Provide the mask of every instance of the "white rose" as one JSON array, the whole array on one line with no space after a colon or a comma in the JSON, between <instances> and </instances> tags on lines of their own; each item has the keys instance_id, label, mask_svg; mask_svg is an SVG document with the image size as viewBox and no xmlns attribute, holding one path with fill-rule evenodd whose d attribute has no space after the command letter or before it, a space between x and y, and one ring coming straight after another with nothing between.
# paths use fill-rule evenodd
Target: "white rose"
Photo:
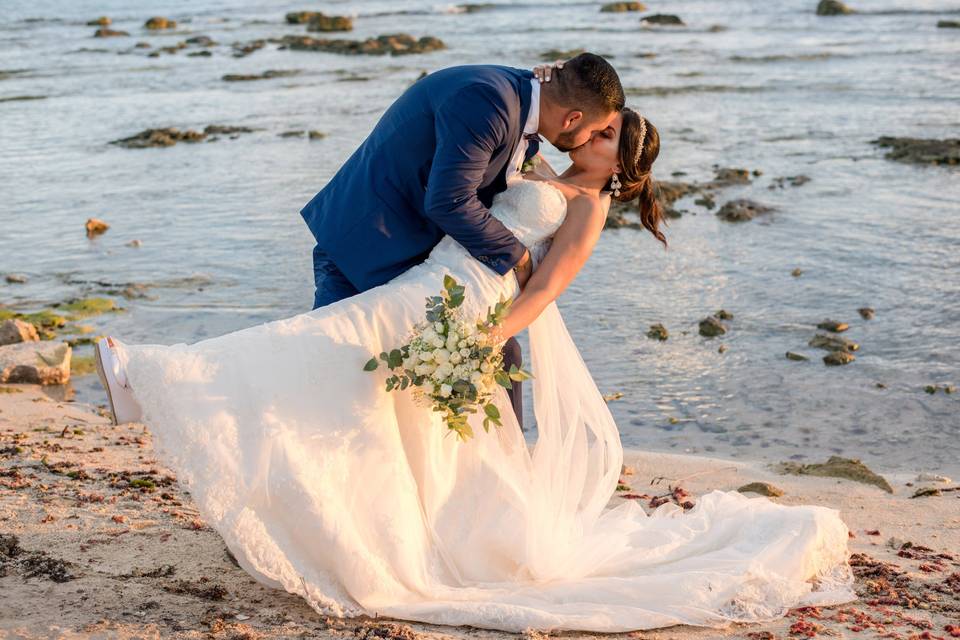
<instances>
[{"instance_id":1,"label":"white rose","mask_svg":"<svg viewBox=\"0 0 960 640\"><path fill-rule=\"evenodd\" d=\"M464 358L468 358L470 355L470 350L466 348L462 348L459 350L459 354Z\"/></svg>"},{"instance_id":2,"label":"white rose","mask_svg":"<svg viewBox=\"0 0 960 640\"><path fill-rule=\"evenodd\" d=\"M433 357L434 361L440 364L447 362L450 358L450 352L445 349L441 348L433 352Z\"/></svg>"},{"instance_id":3,"label":"white rose","mask_svg":"<svg viewBox=\"0 0 960 640\"><path fill-rule=\"evenodd\" d=\"M468 335L467 341L468 345L474 345L477 341L477 336L473 335L469 336Z\"/></svg>"},{"instance_id":4,"label":"white rose","mask_svg":"<svg viewBox=\"0 0 960 640\"><path fill-rule=\"evenodd\" d=\"M461 348L465 348L469 345L466 339L463 339L458 342L458 347Z\"/></svg>"},{"instance_id":5,"label":"white rose","mask_svg":"<svg viewBox=\"0 0 960 640\"><path fill-rule=\"evenodd\" d=\"M450 354L449 361L454 364L458 364L462 361L463 357L458 351L454 351L454 352Z\"/></svg>"},{"instance_id":6,"label":"white rose","mask_svg":"<svg viewBox=\"0 0 960 640\"><path fill-rule=\"evenodd\" d=\"M476 330L475 326L472 324L466 324L462 329L461 333L462 333L463 337L468 337L474 334Z\"/></svg>"},{"instance_id":7,"label":"white rose","mask_svg":"<svg viewBox=\"0 0 960 640\"><path fill-rule=\"evenodd\" d=\"M443 397L449 397L452 392L452 386L448 384L442 384L440 387L440 395Z\"/></svg>"},{"instance_id":8,"label":"white rose","mask_svg":"<svg viewBox=\"0 0 960 640\"><path fill-rule=\"evenodd\" d=\"M446 341L445 345L448 350L453 351L457 349L458 345L457 341L452 339L453 338L448 338Z\"/></svg>"},{"instance_id":9,"label":"white rose","mask_svg":"<svg viewBox=\"0 0 960 640\"><path fill-rule=\"evenodd\" d=\"M441 348L445 346L445 342L442 336L438 336L433 339L432 346L433 346L437 348Z\"/></svg>"},{"instance_id":10,"label":"white rose","mask_svg":"<svg viewBox=\"0 0 960 640\"><path fill-rule=\"evenodd\" d=\"M437 321L434 325L434 329L437 334L443 334L445 330L445 327L443 323L439 321Z\"/></svg>"},{"instance_id":11,"label":"white rose","mask_svg":"<svg viewBox=\"0 0 960 640\"><path fill-rule=\"evenodd\" d=\"M417 358L413 356L403 359L402 365L404 369L409 370L413 370L417 363Z\"/></svg>"},{"instance_id":12,"label":"white rose","mask_svg":"<svg viewBox=\"0 0 960 640\"><path fill-rule=\"evenodd\" d=\"M483 361L480 366L480 370L487 375L493 371L493 365L487 361Z\"/></svg>"},{"instance_id":13,"label":"white rose","mask_svg":"<svg viewBox=\"0 0 960 640\"><path fill-rule=\"evenodd\" d=\"M433 352L427 351L418 352L417 357L422 361L427 362L433 359Z\"/></svg>"},{"instance_id":14,"label":"white rose","mask_svg":"<svg viewBox=\"0 0 960 640\"><path fill-rule=\"evenodd\" d=\"M437 334L432 327L427 327L420 336L422 340L428 343L432 343L433 339L435 338Z\"/></svg>"},{"instance_id":15,"label":"white rose","mask_svg":"<svg viewBox=\"0 0 960 640\"><path fill-rule=\"evenodd\" d=\"M419 364L414 367L414 373L417 375L426 375L428 372L426 368L427 365L421 364Z\"/></svg>"},{"instance_id":16,"label":"white rose","mask_svg":"<svg viewBox=\"0 0 960 640\"><path fill-rule=\"evenodd\" d=\"M483 380L483 375L478 371L476 371L471 374L470 378L470 382L479 388Z\"/></svg>"}]
</instances>

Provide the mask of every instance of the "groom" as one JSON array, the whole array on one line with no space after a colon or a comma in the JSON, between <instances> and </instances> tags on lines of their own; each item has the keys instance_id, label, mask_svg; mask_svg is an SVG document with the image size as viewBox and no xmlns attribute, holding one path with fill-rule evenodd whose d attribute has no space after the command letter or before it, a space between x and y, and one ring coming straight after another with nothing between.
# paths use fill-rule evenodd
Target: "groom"
<instances>
[{"instance_id":1,"label":"groom","mask_svg":"<svg viewBox=\"0 0 960 640\"><path fill-rule=\"evenodd\" d=\"M444 235L450 235L478 260L501 276L514 269L522 288L533 270L528 250L489 210L494 195L506 190L508 182L518 178L521 164L536 155L541 135L561 151L567 152L587 142L597 132L603 131L625 103L624 93L615 70L602 57L584 52L552 71L552 82L541 84L530 71L495 65L471 65L446 68L419 79L389 107L371 133L322 190L300 212L317 242L313 252L315 287L314 309L383 284L425 259ZM504 345L504 367L522 364L519 343L513 337ZM515 381L509 395L517 418L522 427L521 383Z\"/></svg>"}]
</instances>

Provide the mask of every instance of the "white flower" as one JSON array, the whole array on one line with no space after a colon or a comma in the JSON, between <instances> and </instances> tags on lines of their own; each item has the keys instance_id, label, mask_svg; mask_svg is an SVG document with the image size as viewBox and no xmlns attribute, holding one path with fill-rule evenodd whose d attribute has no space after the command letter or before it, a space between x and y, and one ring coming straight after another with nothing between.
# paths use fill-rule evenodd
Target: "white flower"
<instances>
[{"instance_id":1,"label":"white flower","mask_svg":"<svg viewBox=\"0 0 960 640\"><path fill-rule=\"evenodd\" d=\"M458 331L454 328L449 328L447 335L448 340L452 339L455 341L459 341L460 337Z\"/></svg>"},{"instance_id":2,"label":"white flower","mask_svg":"<svg viewBox=\"0 0 960 640\"><path fill-rule=\"evenodd\" d=\"M440 390L439 394L443 397L449 397L452 392L452 386L448 384L443 384L440 386Z\"/></svg>"},{"instance_id":3,"label":"white flower","mask_svg":"<svg viewBox=\"0 0 960 640\"><path fill-rule=\"evenodd\" d=\"M459 351L460 355L464 358L468 358L469 357L471 353L469 349L465 348L461 348Z\"/></svg>"},{"instance_id":4,"label":"white flower","mask_svg":"<svg viewBox=\"0 0 960 640\"><path fill-rule=\"evenodd\" d=\"M437 335L436 331L431 327L427 327L423 332L421 336L422 340L428 343L432 343L433 340Z\"/></svg>"},{"instance_id":5,"label":"white flower","mask_svg":"<svg viewBox=\"0 0 960 640\"><path fill-rule=\"evenodd\" d=\"M445 379L450 376L453 371L453 366L447 362L437 367L432 376L434 379L440 381Z\"/></svg>"},{"instance_id":6,"label":"white flower","mask_svg":"<svg viewBox=\"0 0 960 640\"><path fill-rule=\"evenodd\" d=\"M436 347L437 348L441 348L445 346L445 342L442 336L436 336L432 342L432 346Z\"/></svg>"},{"instance_id":7,"label":"white flower","mask_svg":"<svg viewBox=\"0 0 960 640\"><path fill-rule=\"evenodd\" d=\"M475 325L467 323L463 326L461 332L463 337L467 337L471 336L475 333L476 329Z\"/></svg>"},{"instance_id":8,"label":"white flower","mask_svg":"<svg viewBox=\"0 0 960 640\"><path fill-rule=\"evenodd\" d=\"M428 375L432 373L436 368L433 364L427 363L423 363L416 366L414 370L417 375Z\"/></svg>"},{"instance_id":9,"label":"white flower","mask_svg":"<svg viewBox=\"0 0 960 640\"><path fill-rule=\"evenodd\" d=\"M422 351L417 353L417 357L422 361L427 362L433 359L433 352L429 351Z\"/></svg>"},{"instance_id":10,"label":"white flower","mask_svg":"<svg viewBox=\"0 0 960 640\"><path fill-rule=\"evenodd\" d=\"M493 371L493 365L487 361L483 361L480 365L480 369L483 373L488 374Z\"/></svg>"},{"instance_id":11,"label":"white flower","mask_svg":"<svg viewBox=\"0 0 960 640\"><path fill-rule=\"evenodd\" d=\"M433 357L434 361L440 364L447 362L450 358L450 352L445 349L441 348L433 352Z\"/></svg>"},{"instance_id":12,"label":"white flower","mask_svg":"<svg viewBox=\"0 0 960 640\"><path fill-rule=\"evenodd\" d=\"M470 377L470 382L479 388L483 380L483 374L478 371L474 371Z\"/></svg>"},{"instance_id":13,"label":"white flower","mask_svg":"<svg viewBox=\"0 0 960 640\"><path fill-rule=\"evenodd\" d=\"M458 364L462 361L463 357L458 350L450 354L449 361L454 364Z\"/></svg>"},{"instance_id":14,"label":"white flower","mask_svg":"<svg viewBox=\"0 0 960 640\"><path fill-rule=\"evenodd\" d=\"M466 348L469 344L466 339L463 339L458 342L458 347L461 348Z\"/></svg>"},{"instance_id":15,"label":"white flower","mask_svg":"<svg viewBox=\"0 0 960 640\"><path fill-rule=\"evenodd\" d=\"M467 341L468 345L472 345L476 344L478 339L476 335L472 335L467 337Z\"/></svg>"},{"instance_id":16,"label":"white flower","mask_svg":"<svg viewBox=\"0 0 960 640\"><path fill-rule=\"evenodd\" d=\"M455 350L459 347L457 341L452 338L448 338L445 343L446 348L451 351Z\"/></svg>"},{"instance_id":17,"label":"white flower","mask_svg":"<svg viewBox=\"0 0 960 640\"><path fill-rule=\"evenodd\" d=\"M402 365L405 370L413 370L417 363L417 359L415 356L411 356L403 360Z\"/></svg>"},{"instance_id":18,"label":"white flower","mask_svg":"<svg viewBox=\"0 0 960 640\"><path fill-rule=\"evenodd\" d=\"M445 327L443 323L439 321L438 321L434 323L434 329L437 334L441 334L445 332Z\"/></svg>"}]
</instances>

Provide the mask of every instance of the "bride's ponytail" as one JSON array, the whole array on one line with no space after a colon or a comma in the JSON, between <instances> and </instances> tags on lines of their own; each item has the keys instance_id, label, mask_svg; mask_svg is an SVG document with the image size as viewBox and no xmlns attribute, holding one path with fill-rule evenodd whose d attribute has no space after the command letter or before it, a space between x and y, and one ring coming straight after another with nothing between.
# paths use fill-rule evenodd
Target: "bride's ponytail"
<instances>
[{"instance_id":1,"label":"bride's ponytail","mask_svg":"<svg viewBox=\"0 0 960 640\"><path fill-rule=\"evenodd\" d=\"M621 202L628 203L636 199L640 214L641 224L667 247L666 238L659 229L660 222L666 224L662 208L656 194L656 185L651 172L653 164L659 153L659 135L652 123L630 108L623 108L623 121L619 144L620 165L622 170L620 174L620 195L613 198ZM639 147L641 134L643 134L643 148Z\"/></svg>"}]
</instances>

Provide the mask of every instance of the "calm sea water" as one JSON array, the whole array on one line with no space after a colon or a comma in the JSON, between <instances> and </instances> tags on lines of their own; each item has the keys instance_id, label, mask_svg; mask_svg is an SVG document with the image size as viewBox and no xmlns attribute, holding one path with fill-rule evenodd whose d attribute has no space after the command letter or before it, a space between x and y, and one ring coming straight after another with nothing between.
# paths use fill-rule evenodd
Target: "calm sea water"
<instances>
[{"instance_id":1,"label":"calm sea water","mask_svg":"<svg viewBox=\"0 0 960 640\"><path fill-rule=\"evenodd\" d=\"M27 285L0 284L0 302L28 310L99 290L97 283L149 284L152 299L121 300L129 312L95 319L96 328L136 342L189 342L309 310L312 300L311 237L298 213L367 134L382 112L421 72L461 63L494 62L529 68L546 50L584 48L611 57L635 106L659 127L663 146L654 174L687 173L683 180L707 180L716 165L763 171L753 184L726 190L719 200L745 196L780 208L770 219L732 226L690 202L666 230L672 248L665 252L649 234L628 229L605 232L590 262L560 300L561 310L602 392L625 394L611 405L626 446L736 458L821 461L832 453L861 458L878 469L960 471L960 394L925 394L925 384L960 383L960 175L956 169L903 165L886 160L868 141L880 135L960 137L960 30L935 28L939 19L960 19L960 3L941 0L860 1L860 15L825 19L814 15L815 1L680 0L650 8L680 15L687 28L642 28L637 14L601 14L593 2L511 2L470 14L433 2L299 2L226 0L85 3L13 0L0 15L0 273L26 274ZM352 57L264 48L245 58L232 58L230 44L304 31L284 22L284 12L303 9L355 16L353 39L400 31L443 38L449 50L416 57ZM151 127L203 128L206 124L247 125L257 132L215 142L141 151L106 144ZM807 342L826 316L851 323L846 335L862 344L855 364L827 368ZM166 54L151 59L135 42L170 45L199 34L220 42L207 58ZM697 321L722 307L736 315L726 337L709 340L697 335ZM130 38L94 39L86 21L107 14ZM226 73L260 73L269 69L300 70L297 76L242 83L221 81ZM141 28L151 14L181 21L176 32L156 34ZM93 375L75 381L79 399L104 402ZM112 228L95 241L84 236L86 218L103 218ZM812 178L805 186L769 190L773 178L799 174ZM329 134L323 141L278 137L291 129L318 129ZM644 337L650 323L664 322L672 336L663 344ZM811 355L810 363L785 360L787 349ZM864 305L876 308L876 319L864 322L856 311ZM555 166L565 158L549 149Z\"/></svg>"}]
</instances>

